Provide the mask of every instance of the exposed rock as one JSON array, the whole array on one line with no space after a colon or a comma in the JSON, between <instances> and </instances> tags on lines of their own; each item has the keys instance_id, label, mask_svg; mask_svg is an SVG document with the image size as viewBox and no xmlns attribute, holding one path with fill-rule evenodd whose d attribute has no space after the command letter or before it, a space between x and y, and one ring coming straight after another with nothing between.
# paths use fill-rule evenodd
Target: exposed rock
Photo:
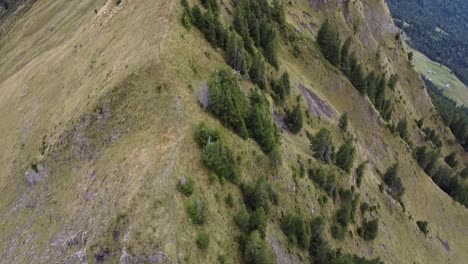
<instances>
[{"instance_id":1,"label":"exposed rock","mask_svg":"<svg viewBox=\"0 0 468 264\"><path fill-rule=\"evenodd\" d=\"M70 256L65 260L65 264L87 264L86 249L87 248L83 248Z\"/></svg>"},{"instance_id":2,"label":"exposed rock","mask_svg":"<svg viewBox=\"0 0 468 264\"><path fill-rule=\"evenodd\" d=\"M332 120L336 119L337 115L337 112L332 108L333 107L323 100L316 94L311 90L300 84L299 87L301 90L303 94L305 100L308 106L310 112L318 117L319 119L326 118L332 121Z\"/></svg>"},{"instance_id":3,"label":"exposed rock","mask_svg":"<svg viewBox=\"0 0 468 264\"><path fill-rule=\"evenodd\" d=\"M297 257L290 254L286 252L286 251L283 247L279 241L274 238L268 238L268 242L270 245L276 257L276 262L279 264L286 264L299 263L303 263Z\"/></svg>"},{"instance_id":4,"label":"exposed rock","mask_svg":"<svg viewBox=\"0 0 468 264\"><path fill-rule=\"evenodd\" d=\"M47 178L48 178L48 174L46 169L43 164L37 164L28 169L25 173L25 178L27 182L28 186L33 186Z\"/></svg>"},{"instance_id":5,"label":"exposed rock","mask_svg":"<svg viewBox=\"0 0 468 264\"><path fill-rule=\"evenodd\" d=\"M203 81L200 85L200 87L197 93L197 98L200 105L206 110L207 110L210 105L210 96L208 87L206 81Z\"/></svg>"}]
</instances>

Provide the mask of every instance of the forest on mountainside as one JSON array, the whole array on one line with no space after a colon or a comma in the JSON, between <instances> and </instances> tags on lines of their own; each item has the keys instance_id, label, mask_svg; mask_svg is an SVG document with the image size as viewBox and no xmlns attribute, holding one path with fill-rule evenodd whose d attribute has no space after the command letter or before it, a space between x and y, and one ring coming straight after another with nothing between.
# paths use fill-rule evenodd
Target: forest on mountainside
<instances>
[{"instance_id":1,"label":"forest on mountainside","mask_svg":"<svg viewBox=\"0 0 468 264\"><path fill-rule=\"evenodd\" d=\"M466 84L468 81L468 40L468 1L462 0L387 0L388 4L396 23L409 37L409 44L426 55L431 59L447 66Z\"/></svg>"}]
</instances>

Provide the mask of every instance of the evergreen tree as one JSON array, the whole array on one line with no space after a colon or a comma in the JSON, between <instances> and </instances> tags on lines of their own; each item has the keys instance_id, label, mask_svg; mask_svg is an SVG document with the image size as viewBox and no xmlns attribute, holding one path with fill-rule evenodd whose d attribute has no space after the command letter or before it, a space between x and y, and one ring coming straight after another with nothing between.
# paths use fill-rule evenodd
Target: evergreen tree
<instances>
[{"instance_id":1,"label":"evergreen tree","mask_svg":"<svg viewBox=\"0 0 468 264\"><path fill-rule=\"evenodd\" d=\"M342 169L349 173L353 165L355 157L355 149L351 141L347 142L341 146L336 155L336 165Z\"/></svg>"},{"instance_id":2,"label":"evergreen tree","mask_svg":"<svg viewBox=\"0 0 468 264\"><path fill-rule=\"evenodd\" d=\"M322 128L311 140L311 148L314 153L314 156L319 160L323 162L328 164L332 162L334 153L334 148L330 131L324 128Z\"/></svg>"},{"instance_id":3,"label":"evergreen tree","mask_svg":"<svg viewBox=\"0 0 468 264\"><path fill-rule=\"evenodd\" d=\"M245 244L244 250L244 254L245 260L247 264L268 264L273 263L272 258L268 253L267 248L265 241L261 237L259 231L255 230L249 235Z\"/></svg>"},{"instance_id":4,"label":"evergreen tree","mask_svg":"<svg viewBox=\"0 0 468 264\"><path fill-rule=\"evenodd\" d=\"M250 110L250 114L248 118L248 124L250 135L260 146L265 153L269 153L275 149L277 145L278 141L278 137L276 127L273 120L270 110L269 104L265 96L254 93L251 97L251 102L252 106Z\"/></svg>"},{"instance_id":5,"label":"evergreen tree","mask_svg":"<svg viewBox=\"0 0 468 264\"><path fill-rule=\"evenodd\" d=\"M350 71L350 56L349 52L351 43L351 38L348 38L344 43L341 49L341 57L340 68L346 76L350 76L351 72Z\"/></svg>"},{"instance_id":6,"label":"evergreen tree","mask_svg":"<svg viewBox=\"0 0 468 264\"><path fill-rule=\"evenodd\" d=\"M265 64L260 54L255 54L253 57L253 61L251 66L249 70L249 74L251 79L253 83L257 84L260 89L264 90L266 87L265 68Z\"/></svg>"},{"instance_id":7,"label":"evergreen tree","mask_svg":"<svg viewBox=\"0 0 468 264\"><path fill-rule=\"evenodd\" d=\"M342 114L339 120L339 126L343 131L347 131L348 125L348 113L346 112Z\"/></svg>"},{"instance_id":8,"label":"evergreen tree","mask_svg":"<svg viewBox=\"0 0 468 264\"><path fill-rule=\"evenodd\" d=\"M278 65L276 53L276 46L275 42L276 38L276 33L272 25L265 19L264 18L261 22L260 27L260 34L261 46L263 53L264 56L269 63L276 68L278 68Z\"/></svg>"},{"instance_id":9,"label":"evergreen tree","mask_svg":"<svg viewBox=\"0 0 468 264\"><path fill-rule=\"evenodd\" d=\"M302 128L303 124L303 118L299 103L293 109L292 111L288 111L286 120L287 124L288 127L291 132L291 133L295 134L299 133Z\"/></svg>"},{"instance_id":10,"label":"evergreen tree","mask_svg":"<svg viewBox=\"0 0 468 264\"><path fill-rule=\"evenodd\" d=\"M341 59L340 61L341 44L340 37L338 32L330 23L327 18L322 25L318 33L317 38L317 42L325 58L334 66L339 67Z\"/></svg>"},{"instance_id":11,"label":"evergreen tree","mask_svg":"<svg viewBox=\"0 0 468 264\"><path fill-rule=\"evenodd\" d=\"M399 135L403 140L408 141L409 137L408 130L408 123L406 119L401 119L397 126L397 130L399 134Z\"/></svg>"},{"instance_id":12,"label":"evergreen tree","mask_svg":"<svg viewBox=\"0 0 468 264\"><path fill-rule=\"evenodd\" d=\"M366 94L366 85L364 77L364 73L361 65L359 64L357 64L352 70L350 79L352 84L353 84L358 91L362 94Z\"/></svg>"},{"instance_id":13,"label":"evergreen tree","mask_svg":"<svg viewBox=\"0 0 468 264\"><path fill-rule=\"evenodd\" d=\"M283 28L286 24L285 12L284 11L283 4L278 0L273 0L273 5L271 11L271 15L272 17L280 27L281 28Z\"/></svg>"},{"instance_id":14,"label":"evergreen tree","mask_svg":"<svg viewBox=\"0 0 468 264\"><path fill-rule=\"evenodd\" d=\"M230 32L228 35L226 47L226 55L228 64L235 70L243 74L247 72L246 52L244 48L244 44L242 38L235 32Z\"/></svg>"},{"instance_id":15,"label":"evergreen tree","mask_svg":"<svg viewBox=\"0 0 468 264\"><path fill-rule=\"evenodd\" d=\"M247 117L247 112L248 102L244 95L241 91L235 78L232 74L223 70L215 74L212 78L209 83L210 98L211 104L211 109L215 115L219 117L222 123L226 126L236 131L242 138L248 138L248 133L244 119Z\"/></svg>"}]
</instances>

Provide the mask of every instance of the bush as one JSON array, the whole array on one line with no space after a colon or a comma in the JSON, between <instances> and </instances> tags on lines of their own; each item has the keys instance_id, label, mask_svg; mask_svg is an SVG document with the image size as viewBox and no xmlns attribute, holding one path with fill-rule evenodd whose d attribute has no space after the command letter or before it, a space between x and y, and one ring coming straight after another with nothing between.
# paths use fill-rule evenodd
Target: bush
<instances>
[{"instance_id":1,"label":"bush","mask_svg":"<svg viewBox=\"0 0 468 264\"><path fill-rule=\"evenodd\" d=\"M468 167L466 167L460 172L459 176L463 179L464 179L464 180L468 178Z\"/></svg>"},{"instance_id":2,"label":"bush","mask_svg":"<svg viewBox=\"0 0 468 264\"><path fill-rule=\"evenodd\" d=\"M204 147L208 144L216 142L220 140L221 138L221 134L220 130L216 129L209 128L204 122L200 122L197 126L195 130L195 139L198 144L200 147Z\"/></svg>"},{"instance_id":3,"label":"bush","mask_svg":"<svg viewBox=\"0 0 468 264\"><path fill-rule=\"evenodd\" d=\"M266 213L262 207L260 207L253 212L250 217L250 230L258 230L259 233L263 240L266 236L267 218Z\"/></svg>"},{"instance_id":4,"label":"bush","mask_svg":"<svg viewBox=\"0 0 468 264\"><path fill-rule=\"evenodd\" d=\"M187 212L193 224L201 225L205 223L207 217L208 211L207 205L205 201L199 198L195 198L190 201L187 206Z\"/></svg>"},{"instance_id":5,"label":"bush","mask_svg":"<svg viewBox=\"0 0 468 264\"><path fill-rule=\"evenodd\" d=\"M451 167L452 167L452 168L457 166L458 165L458 161L456 159L456 152L454 152L450 153L448 156L444 157L446 158L444 159L447 164Z\"/></svg>"},{"instance_id":6,"label":"bush","mask_svg":"<svg viewBox=\"0 0 468 264\"><path fill-rule=\"evenodd\" d=\"M310 244L311 232L311 227L307 222L302 215L288 213L281 219L281 228L283 232L288 238L289 241L294 245L298 245L304 249L308 249Z\"/></svg>"},{"instance_id":7,"label":"bush","mask_svg":"<svg viewBox=\"0 0 468 264\"><path fill-rule=\"evenodd\" d=\"M348 113L346 112L342 114L339 120L339 126L343 131L347 131L348 125Z\"/></svg>"},{"instance_id":8,"label":"bush","mask_svg":"<svg viewBox=\"0 0 468 264\"><path fill-rule=\"evenodd\" d=\"M180 179L178 184L177 185L177 190L183 194L187 197L190 197L192 194L194 190L194 184L192 179L183 177L183 178Z\"/></svg>"},{"instance_id":9,"label":"bush","mask_svg":"<svg viewBox=\"0 0 468 264\"><path fill-rule=\"evenodd\" d=\"M249 232L250 228L250 216L248 212L245 207L242 207L234 217L234 221L241 231L245 232Z\"/></svg>"},{"instance_id":10,"label":"bush","mask_svg":"<svg viewBox=\"0 0 468 264\"><path fill-rule=\"evenodd\" d=\"M333 193L336 189L336 176L332 173L329 172L322 168L317 168L319 169L310 169L309 172L309 177L322 189L329 195L332 196Z\"/></svg>"},{"instance_id":11,"label":"bush","mask_svg":"<svg viewBox=\"0 0 468 264\"><path fill-rule=\"evenodd\" d=\"M282 104L290 93L290 81L288 72L286 72L276 81L272 79L271 82L271 86L273 93L273 97L277 103Z\"/></svg>"},{"instance_id":12,"label":"bush","mask_svg":"<svg viewBox=\"0 0 468 264\"><path fill-rule=\"evenodd\" d=\"M226 197L225 198L225 202L228 207L233 208L234 206L234 201L231 193L228 193Z\"/></svg>"},{"instance_id":13,"label":"bush","mask_svg":"<svg viewBox=\"0 0 468 264\"><path fill-rule=\"evenodd\" d=\"M344 239L347 231L347 227L345 227L341 225L337 224L333 224L330 229L332 237L335 239L340 240Z\"/></svg>"},{"instance_id":14,"label":"bush","mask_svg":"<svg viewBox=\"0 0 468 264\"><path fill-rule=\"evenodd\" d=\"M209 238L209 234L205 232L200 232L202 233L198 233L196 241L196 243L199 249L204 250L206 250L208 248L210 240Z\"/></svg>"},{"instance_id":15,"label":"bush","mask_svg":"<svg viewBox=\"0 0 468 264\"><path fill-rule=\"evenodd\" d=\"M242 191L244 196L244 200L249 207L253 210L255 210L259 208L263 208L266 213L269 213L270 203L276 204L278 201L277 193L269 183L265 177L260 177L253 186L245 185L241 186Z\"/></svg>"},{"instance_id":16,"label":"bush","mask_svg":"<svg viewBox=\"0 0 468 264\"><path fill-rule=\"evenodd\" d=\"M408 123L406 119L404 119L400 121L397 126L397 130L399 135L404 141L408 142L409 138L408 129Z\"/></svg>"},{"instance_id":17,"label":"bush","mask_svg":"<svg viewBox=\"0 0 468 264\"><path fill-rule=\"evenodd\" d=\"M292 111L288 111L287 114L286 119L286 123L291 133L296 134L300 132L302 128L303 124L303 119L302 112L298 103L293 109Z\"/></svg>"},{"instance_id":18,"label":"bush","mask_svg":"<svg viewBox=\"0 0 468 264\"><path fill-rule=\"evenodd\" d=\"M429 234L429 229L428 225L429 225L427 221L417 221L417 225L421 232L422 232L427 236L428 232Z\"/></svg>"},{"instance_id":19,"label":"bush","mask_svg":"<svg viewBox=\"0 0 468 264\"><path fill-rule=\"evenodd\" d=\"M363 179L365 171L367 163L368 162L364 162L360 164L356 170L356 183L358 187L360 187L362 182L362 177Z\"/></svg>"},{"instance_id":20,"label":"bush","mask_svg":"<svg viewBox=\"0 0 468 264\"><path fill-rule=\"evenodd\" d=\"M273 263L272 258L268 252L267 247L265 241L261 237L259 232L255 229L248 237L245 244L244 251L244 256L246 263L251 264L268 264Z\"/></svg>"},{"instance_id":21,"label":"bush","mask_svg":"<svg viewBox=\"0 0 468 264\"><path fill-rule=\"evenodd\" d=\"M354 162L355 156L355 149L351 141L349 141L342 145L336 155L336 160L335 164L339 167L345 171L349 173L350 172Z\"/></svg>"},{"instance_id":22,"label":"bush","mask_svg":"<svg viewBox=\"0 0 468 264\"><path fill-rule=\"evenodd\" d=\"M323 128L312 138L311 143L311 148L314 153L314 157L323 162L327 164L332 163L333 159L334 152L334 148L330 131L324 128Z\"/></svg>"},{"instance_id":23,"label":"bush","mask_svg":"<svg viewBox=\"0 0 468 264\"><path fill-rule=\"evenodd\" d=\"M367 221L363 222L363 226L358 229L358 233L364 240L368 241L373 240L376 238L378 231L378 226L379 222L378 219L374 219L376 220Z\"/></svg>"},{"instance_id":24,"label":"bush","mask_svg":"<svg viewBox=\"0 0 468 264\"><path fill-rule=\"evenodd\" d=\"M214 172L221 178L229 181L233 183L238 182L240 175L237 165L235 161L232 153L230 149L225 146L222 141L219 141L206 145L203 150L202 157L204 163L208 168Z\"/></svg>"},{"instance_id":25,"label":"bush","mask_svg":"<svg viewBox=\"0 0 468 264\"><path fill-rule=\"evenodd\" d=\"M399 168L398 162L390 167L384 175L383 179L386 185L391 189L391 193L393 197L399 199L404 193L404 188L401 179L398 175L398 166Z\"/></svg>"}]
</instances>

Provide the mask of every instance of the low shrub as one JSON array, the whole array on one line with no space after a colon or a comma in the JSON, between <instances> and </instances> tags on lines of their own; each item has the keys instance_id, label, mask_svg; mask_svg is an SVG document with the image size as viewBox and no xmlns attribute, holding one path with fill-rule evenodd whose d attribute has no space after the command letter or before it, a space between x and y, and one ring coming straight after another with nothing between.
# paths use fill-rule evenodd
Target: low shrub
<instances>
[{"instance_id":1,"label":"low shrub","mask_svg":"<svg viewBox=\"0 0 468 264\"><path fill-rule=\"evenodd\" d=\"M194 184L192 179L183 177L183 178L180 179L178 184L177 185L177 190L183 194L187 197L190 197L192 194L194 190Z\"/></svg>"},{"instance_id":2,"label":"low shrub","mask_svg":"<svg viewBox=\"0 0 468 264\"><path fill-rule=\"evenodd\" d=\"M188 203L187 208L187 212L190 219L193 224L201 225L205 223L207 216L208 212L207 203L203 200L200 198L194 198Z\"/></svg>"},{"instance_id":3,"label":"low shrub","mask_svg":"<svg viewBox=\"0 0 468 264\"><path fill-rule=\"evenodd\" d=\"M310 244L311 232L310 224L306 221L302 215L298 214L294 214L288 213L282 218L280 226L283 232L288 238L289 242L293 244L293 245L297 245L304 249L308 249Z\"/></svg>"},{"instance_id":4,"label":"low shrub","mask_svg":"<svg viewBox=\"0 0 468 264\"><path fill-rule=\"evenodd\" d=\"M364 240L369 241L373 240L377 237L379 221L376 219L374 220L368 221L364 221L362 225L358 230L358 233Z\"/></svg>"},{"instance_id":5,"label":"low shrub","mask_svg":"<svg viewBox=\"0 0 468 264\"><path fill-rule=\"evenodd\" d=\"M426 235L428 235L429 231L429 223L426 221L417 221L417 225L421 232L422 232Z\"/></svg>"},{"instance_id":6,"label":"low shrub","mask_svg":"<svg viewBox=\"0 0 468 264\"><path fill-rule=\"evenodd\" d=\"M204 250L206 250L208 247L210 242L209 235L209 234L205 232L200 232L202 233L198 233L196 240L196 243L199 249Z\"/></svg>"}]
</instances>

